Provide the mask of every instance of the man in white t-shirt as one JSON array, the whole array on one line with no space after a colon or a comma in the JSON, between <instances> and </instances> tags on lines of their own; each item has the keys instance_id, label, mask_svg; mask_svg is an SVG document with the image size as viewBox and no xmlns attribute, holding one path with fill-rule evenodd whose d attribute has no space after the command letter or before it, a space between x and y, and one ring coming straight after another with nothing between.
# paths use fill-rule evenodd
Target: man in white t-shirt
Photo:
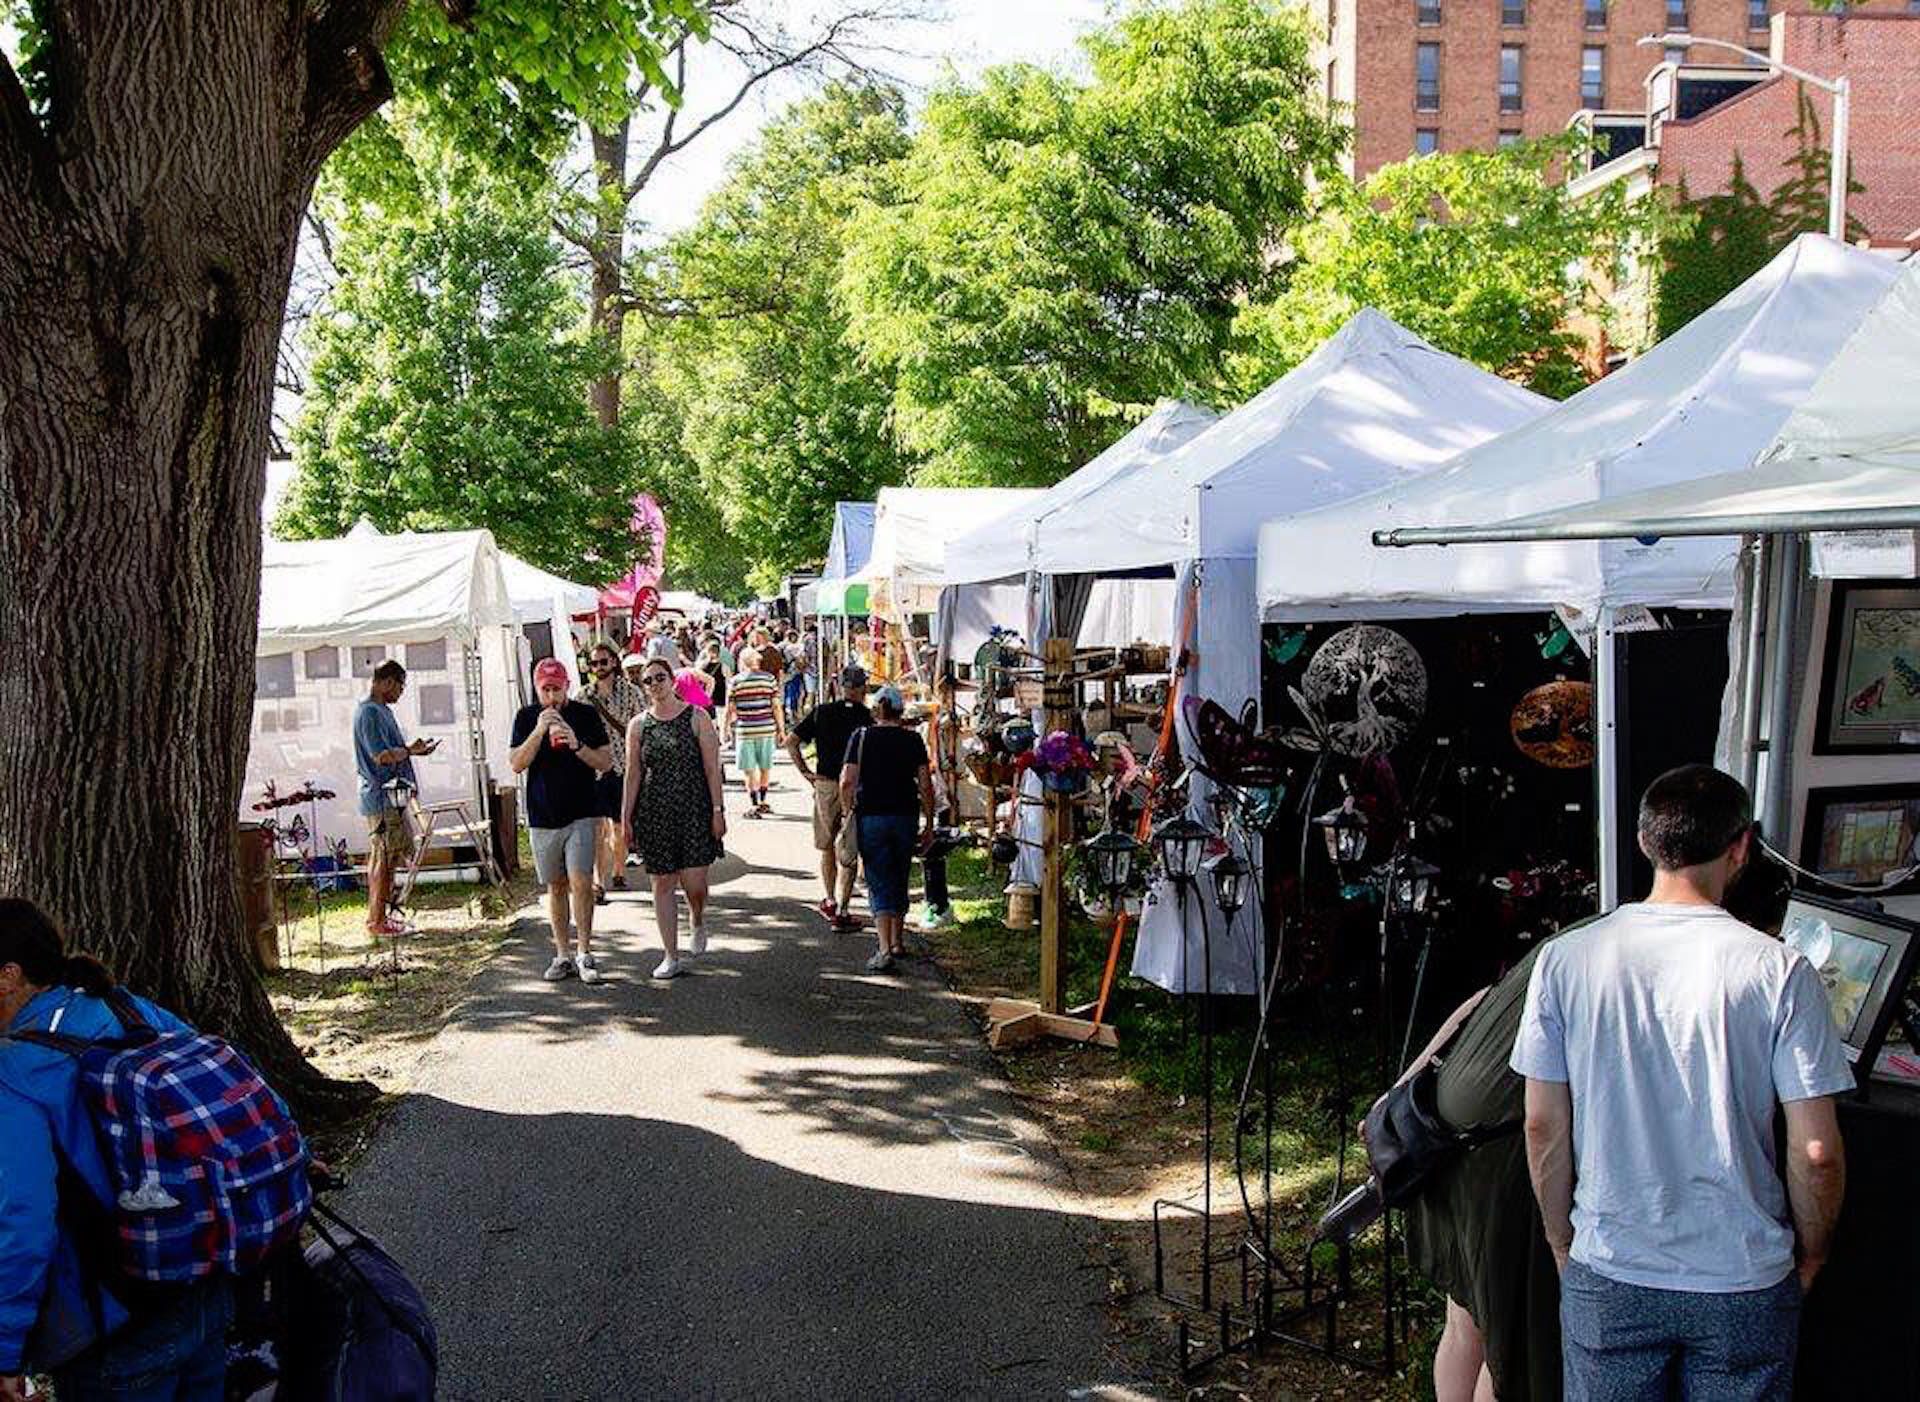
<instances>
[{"instance_id":1,"label":"man in white t-shirt","mask_svg":"<svg viewBox=\"0 0 1920 1402\"><path fill-rule=\"evenodd\" d=\"M1753 835L1749 796L1734 779L1707 766L1692 764L1655 779L1640 805L1637 836L1656 873L1650 896L1547 944L1537 958L1510 1064L1526 1081L1525 1147L1546 1237L1562 1272L1561 1320L1566 1400L1665 1398L1788 1399L1801 1302L1825 1258L1844 1190L1844 1163L1833 1098L1855 1086L1821 982L1802 956L1729 916L1719 904L1748 857ZM1772 1137L1776 1107L1784 1107L1787 1134L1784 1188Z\"/></svg>"}]
</instances>

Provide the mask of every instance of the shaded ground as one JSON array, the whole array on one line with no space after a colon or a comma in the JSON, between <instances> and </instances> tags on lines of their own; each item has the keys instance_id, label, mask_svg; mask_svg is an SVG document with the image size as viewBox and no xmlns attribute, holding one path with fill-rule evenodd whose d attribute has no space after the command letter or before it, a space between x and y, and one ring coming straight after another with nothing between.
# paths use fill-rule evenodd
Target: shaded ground
<instances>
[{"instance_id":1,"label":"shaded ground","mask_svg":"<svg viewBox=\"0 0 1920 1402\"><path fill-rule=\"evenodd\" d=\"M540 982L547 951L539 926L525 921L425 1054L414 1080L358 1170L345 1208L406 1261L427 1294L442 1330L444 1398L1137 1396L1138 1364L1110 1347L1108 1253L1098 1225L1075 1201L1061 1165L930 966L883 978L862 971L868 940L830 933L808 910L812 862L801 796L788 779L774 822L737 824L711 918L715 947L693 976L662 986L645 978L657 959L647 898L621 895L600 912L606 986Z\"/></svg>"}]
</instances>

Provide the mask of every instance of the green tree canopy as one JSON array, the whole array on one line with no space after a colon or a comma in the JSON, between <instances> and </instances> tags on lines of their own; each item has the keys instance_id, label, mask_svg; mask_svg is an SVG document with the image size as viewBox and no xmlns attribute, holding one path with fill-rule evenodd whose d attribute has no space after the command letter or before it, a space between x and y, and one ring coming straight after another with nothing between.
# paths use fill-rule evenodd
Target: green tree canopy
<instances>
[{"instance_id":1,"label":"green tree canopy","mask_svg":"<svg viewBox=\"0 0 1920 1402\"><path fill-rule=\"evenodd\" d=\"M1269 286L1272 249L1305 212L1310 179L1328 176L1346 135L1317 95L1311 35L1301 11L1262 0L1184 0L1132 13L1086 41L1092 76L1085 84L1022 65L991 70L976 87L949 87L932 96L910 152L870 188L850 227L843 277L852 338L875 373L892 379L893 426L905 450L925 458L922 481L958 484L1049 483L1093 455L1162 394L1205 395L1216 383L1237 305Z\"/></svg>"},{"instance_id":2,"label":"green tree canopy","mask_svg":"<svg viewBox=\"0 0 1920 1402\"><path fill-rule=\"evenodd\" d=\"M1555 137L1489 152L1463 151L1417 157L1382 168L1360 183L1337 177L1322 188L1318 218L1294 233L1290 274L1282 292L1247 308L1236 327L1244 343L1233 358L1233 378L1241 393L1251 394L1301 361L1361 307L1375 307L1445 350L1558 398L1586 384L1568 322L1576 314L1601 312L1583 270L1611 273L1640 239L1651 247L1665 216L1658 200L1630 201L1618 186L1575 200L1555 175L1555 166L1580 152L1579 137Z\"/></svg>"},{"instance_id":3,"label":"green tree canopy","mask_svg":"<svg viewBox=\"0 0 1920 1402\"><path fill-rule=\"evenodd\" d=\"M666 494L676 514L695 521L711 510L725 530L693 533L746 563L755 590L770 591L784 574L825 557L834 499L865 499L905 474L888 428L889 386L885 378L855 363L836 287L847 207L874 171L907 149L903 103L897 93L835 86L790 110L737 159L727 182L710 198L697 222L668 245L651 296L664 311L645 334L653 375L640 394L664 394L672 403L688 468Z\"/></svg>"},{"instance_id":4,"label":"green tree canopy","mask_svg":"<svg viewBox=\"0 0 1920 1402\"><path fill-rule=\"evenodd\" d=\"M409 217L387 216L350 225L335 252L343 277L326 312L308 329L313 352L310 389L292 437L298 470L275 527L292 536L336 536L363 514L382 530L487 528L510 553L569 577L608 578L623 572L633 549L626 529L637 475L630 439L598 427L587 405L586 388L605 352L580 332L580 300L546 228L542 204L495 192L453 194Z\"/></svg>"}]
</instances>

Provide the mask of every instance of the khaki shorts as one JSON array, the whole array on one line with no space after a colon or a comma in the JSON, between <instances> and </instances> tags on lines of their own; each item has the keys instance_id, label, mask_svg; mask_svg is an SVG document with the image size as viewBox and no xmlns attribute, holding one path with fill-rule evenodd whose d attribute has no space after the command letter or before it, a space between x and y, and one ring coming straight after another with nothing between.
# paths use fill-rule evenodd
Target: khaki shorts
<instances>
[{"instance_id":1,"label":"khaki shorts","mask_svg":"<svg viewBox=\"0 0 1920 1402\"><path fill-rule=\"evenodd\" d=\"M407 812L403 809L389 808L377 814L367 816L370 839L370 859L378 859L390 864L397 864L410 858L414 850L415 842Z\"/></svg>"},{"instance_id":2,"label":"khaki shorts","mask_svg":"<svg viewBox=\"0 0 1920 1402\"><path fill-rule=\"evenodd\" d=\"M838 780L819 778L814 783L812 827L814 846L819 851L834 850L840 865L847 867L858 866L857 827L843 810Z\"/></svg>"}]
</instances>

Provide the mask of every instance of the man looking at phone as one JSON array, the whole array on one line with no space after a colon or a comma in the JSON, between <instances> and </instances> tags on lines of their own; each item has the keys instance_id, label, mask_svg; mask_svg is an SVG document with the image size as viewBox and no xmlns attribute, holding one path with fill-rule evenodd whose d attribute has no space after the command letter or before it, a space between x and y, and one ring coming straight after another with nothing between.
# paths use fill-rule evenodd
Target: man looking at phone
<instances>
[{"instance_id":1,"label":"man looking at phone","mask_svg":"<svg viewBox=\"0 0 1920 1402\"><path fill-rule=\"evenodd\" d=\"M367 930L377 936L404 933L404 927L387 911L393 888L395 865L411 856L414 843L406 803L418 784L411 758L433 753L438 741L420 738L407 742L391 709L405 691L407 673L400 662L388 659L373 670L369 694L356 709L353 730L361 815L367 818L369 833ZM387 788L397 780L402 787Z\"/></svg>"},{"instance_id":2,"label":"man looking at phone","mask_svg":"<svg viewBox=\"0 0 1920 1402\"><path fill-rule=\"evenodd\" d=\"M599 804L596 780L613 766L611 739L596 708L568 697L569 673L557 659L546 659L534 669L537 702L521 708L512 724L510 764L516 774L526 774L526 807L536 877L545 887L556 955L542 977L554 983L576 974L586 984L602 982L592 951L593 891Z\"/></svg>"},{"instance_id":3,"label":"man looking at phone","mask_svg":"<svg viewBox=\"0 0 1920 1402\"><path fill-rule=\"evenodd\" d=\"M1750 799L1736 779L1697 763L1662 774L1645 792L1638 814L1638 844L1656 869L1651 893L1541 947L1532 970L1510 1064L1524 1079L1524 1144L1547 1243L1560 1270L1564 1394L1568 1402L1686 1397L1789 1399L1802 1299L1825 1261L1844 1192L1844 1159L1833 1099L1855 1085L1819 977L1801 955L1731 917L1721 907L1754 842ZM1784 1162L1777 1162L1773 1130L1776 1106L1785 1119Z\"/></svg>"}]
</instances>

